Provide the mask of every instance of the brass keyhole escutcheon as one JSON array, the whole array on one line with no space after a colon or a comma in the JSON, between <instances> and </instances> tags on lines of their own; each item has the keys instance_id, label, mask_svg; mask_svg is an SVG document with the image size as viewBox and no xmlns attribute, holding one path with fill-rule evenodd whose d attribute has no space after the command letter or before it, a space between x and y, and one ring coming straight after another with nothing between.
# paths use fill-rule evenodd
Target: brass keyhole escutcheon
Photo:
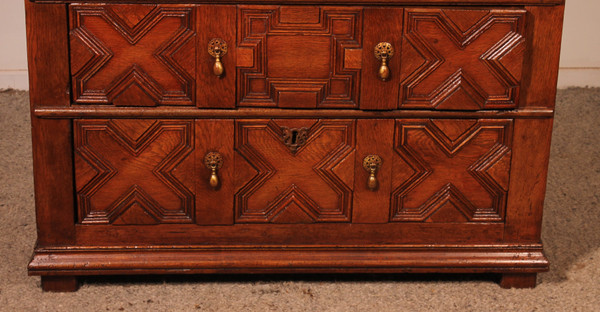
<instances>
[{"instance_id":1,"label":"brass keyhole escutcheon","mask_svg":"<svg viewBox=\"0 0 600 312\"><path fill-rule=\"evenodd\" d=\"M376 176L378 170L382 164L382 160L380 156L376 155L367 155L363 160L363 166L365 170L369 172L369 176L367 182L367 188L371 190L371 191L375 191L378 187L378 182Z\"/></svg>"},{"instance_id":2,"label":"brass keyhole escutcheon","mask_svg":"<svg viewBox=\"0 0 600 312\"><path fill-rule=\"evenodd\" d=\"M383 81L387 81L391 75L390 70L387 64L389 59L394 55L394 49L391 43L385 42L380 42L375 46L374 50L374 54L377 59L381 61L381 64L378 73L379 78Z\"/></svg>"},{"instance_id":3,"label":"brass keyhole escutcheon","mask_svg":"<svg viewBox=\"0 0 600 312\"><path fill-rule=\"evenodd\" d=\"M205 155L204 161L207 168L212 171L209 180L209 185L214 189L219 188L220 184L220 180L218 176L218 171L223 165L223 158L221 154L217 152L210 152Z\"/></svg>"},{"instance_id":4,"label":"brass keyhole escutcheon","mask_svg":"<svg viewBox=\"0 0 600 312\"><path fill-rule=\"evenodd\" d=\"M282 139L284 144L289 148L292 153L296 153L300 147L301 147L307 142L309 129L305 127L299 128L294 128L282 127Z\"/></svg>"},{"instance_id":5,"label":"brass keyhole escutcheon","mask_svg":"<svg viewBox=\"0 0 600 312\"><path fill-rule=\"evenodd\" d=\"M227 53L228 49L227 43L223 39L219 38L214 38L209 41L208 47L208 52L211 56L215 58L215 62L213 66L213 72L216 76L220 78L224 73L224 67L222 61L221 63L221 58Z\"/></svg>"}]
</instances>

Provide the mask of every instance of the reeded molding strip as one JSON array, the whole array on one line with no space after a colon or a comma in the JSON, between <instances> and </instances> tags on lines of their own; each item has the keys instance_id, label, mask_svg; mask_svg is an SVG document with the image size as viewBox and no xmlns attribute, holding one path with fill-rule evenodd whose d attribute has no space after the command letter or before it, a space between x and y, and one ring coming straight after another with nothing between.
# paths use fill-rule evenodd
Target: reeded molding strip
<instances>
[{"instance_id":1,"label":"reeded molding strip","mask_svg":"<svg viewBox=\"0 0 600 312\"><path fill-rule=\"evenodd\" d=\"M136 107L121 107L117 109L113 107L95 106L62 107L50 106L36 106L34 110L34 116L41 118L185 118L208 119L214 118L229 119L262 118L362 118L366 119L375 118L544 118L553 117L555 111L545 108L531 108L511 110L463 111L402 110L380 111L317 109L281 109L259 108L221 109L200 109L193 107L182 108L178 107L150 107L146 108Z\"/></svg>"}]
</instances>

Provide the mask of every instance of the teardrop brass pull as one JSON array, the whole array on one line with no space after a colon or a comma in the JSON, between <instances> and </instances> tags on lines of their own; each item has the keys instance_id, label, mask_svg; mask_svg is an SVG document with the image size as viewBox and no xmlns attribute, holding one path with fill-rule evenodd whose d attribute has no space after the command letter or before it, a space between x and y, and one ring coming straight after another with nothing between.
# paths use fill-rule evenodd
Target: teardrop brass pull
<instances>
[{"instance_id":1,"label":"teardrop brass pull","mask_svg":"<svg viewBox=\"0 0 600 312\"><path fill-rule=\"evenodd\" d=\"M210 152L205 155L204 161L207 168L212 171L209 180L209 185L214 189L219 188L220 184L220 180L218 176L218 171L223 165L223 158L221 154L217 152Z\"/></svg>"},{"instance_id":2,"label":"teardrop brass pull","mask_svg":"<svg viewBox=\"0 0 600 312\"><path fill-rule=\"evenodd\" d=\"M371 190L371 191L375 191L378 187L378 182L376 176L377 171L380 167L382 163L381 157L377 155L369 155L364 158L363 162L363 166L365 170L369 172L369 176L367 182L367 188Z\"/></svg>"},{"instance_id":3,"label":"teardrop brass pull","mask_svg":"<svg viewBox=\"0 0 600 312\"><path fill-rule=\"evenodd\" d=\"M228 48L227 43L223 39L219 38L213 38L208 45L208 51L211 56L215 58L215 62L213 66L213 72L216 76L220 78L224 73L224 67L221 61L221 57L227 54Z\"/></svg>"},{"instance_id":4,"label":"teardrop brass pull","mask_svg":"<svg viewBox=\"0 0 600 312\"><path fill-rule=\"evenodd\" d=\"M390 70L387 64L388 60L394 55L394 50L392 44L385 42L380 42L375 46L374 50L374 54L377 59L381 61L381 65L378 72L378 75L382 81L387 81L391 75Z\"/></svg>"}]
</instances>

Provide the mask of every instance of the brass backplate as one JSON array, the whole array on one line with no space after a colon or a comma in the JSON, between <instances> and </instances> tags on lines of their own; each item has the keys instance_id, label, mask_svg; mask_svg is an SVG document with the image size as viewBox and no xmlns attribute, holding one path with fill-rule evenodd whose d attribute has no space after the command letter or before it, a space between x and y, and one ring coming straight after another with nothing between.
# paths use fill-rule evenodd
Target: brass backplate
<instances>
[{"instance_id":1,"label":"brass backplate","mask_svg":"<svg viewBox=\"0 0 600 312\"><path fill-rule=\"evenodd\" d=\"M212 169L220 169L223 165L223 158L221 154L217 152L210 152L205 155L204 161L207 168Z\"/></svg>"},{"instance_id":2,"label":"brass backplate","mask_svg":"<svg viewBox=\"0 0 600 312\"><path fill-rule=\"evenodd\" d=\"M208 45L208 53L215 58L220 57L221 57L227 53L228 49L228 47L226 41L220 38L215 38L211 39Z\"/></svg>"},{"instance_id":3,"label":"brass backplate","mask_svg":"<svg viewBox=\"0 0 600 312\"><path fill-rule=\"evenodd\" d=\"M387 59L391 58L394 54L394 49L391 43L385 42L380 42L375 46L374 50L374 54L377 59L380 60L382 59L384 55L385 55Z\"/></svg>"},{"instance_id":4,"label":"brass backplate","mask_svg":"<svg viewBox=\"0 0 600 312\"><path fill-rule=\"evenodd\" d=\"M367 155L363 160L363 166L365 170L370 171L372 170L370 169L376 169L380 167L382 163L382 160L380 156L376 155Z\"/></svg>"}]
</instances>

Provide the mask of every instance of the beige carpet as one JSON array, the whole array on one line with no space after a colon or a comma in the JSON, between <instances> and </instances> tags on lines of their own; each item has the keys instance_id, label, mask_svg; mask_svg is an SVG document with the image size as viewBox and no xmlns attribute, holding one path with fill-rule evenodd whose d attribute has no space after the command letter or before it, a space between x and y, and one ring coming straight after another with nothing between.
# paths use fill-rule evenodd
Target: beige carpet
<instances>
[{"instance_id":1,"label":"beige carpet","mask_svg":"<svg viewBox=\"0 0 600 312\"><path fill-rule=\"evenodd\" d=\"M77 293L41 293L39 277L27 277L26 267L35 241L35 228L27 92L0 92L0 252L0 311L308 311L600 311L600 89L567 89L559 92L545 211L543 237L546 253L551 262L551 272L538 275L538 288L523 290L504 290L497 285L493 275L364 275L224 276L87 278Z\"/></svg>"}]
</instances>

